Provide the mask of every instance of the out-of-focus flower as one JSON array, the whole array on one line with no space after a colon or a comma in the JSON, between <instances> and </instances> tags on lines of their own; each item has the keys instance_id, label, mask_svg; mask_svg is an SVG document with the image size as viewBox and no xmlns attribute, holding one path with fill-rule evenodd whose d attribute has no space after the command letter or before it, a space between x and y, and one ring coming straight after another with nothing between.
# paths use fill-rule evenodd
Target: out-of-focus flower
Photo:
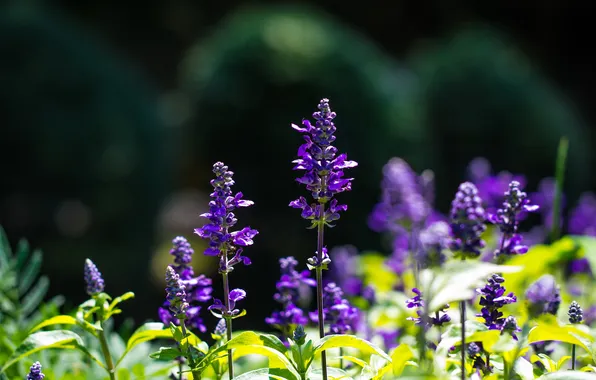
<instances>
[{"instance_id":1,"label":"out-of-focus flower","mask_svg":"<svg viewBox=\"0 0 596 380\"><path fill-rule=\"evenodd\" d=\"M570 234L577 235L581 235L596 236L596 194L589 192L587 192L582 194L576 207L572 211L569 218L568 230Z\"/></svg>"},{"instance_id":2,"label":"out-of-focus flower","mask_svg":"<svg viewBox=\"0 0 596 380\"><path fill-rule=\"evenodd\" d=\"M340 334L355 333L358 328L360 320L360 313L358 309L350 304L348 300L344 298L343 291L334 283L328 283L324 289L323 306L324 321L330 325L329 334ZM309 313L312 322L318 322L318 316L316 312Z\"/></svg>"},{"instance_id":3,"label":"out-of-focus flower","mask_svg":"<svg viewBox=\"0 0 596 380\"><path fill-rule=\"evenodd\" d=\"M84 267L84 278L86 285L86 290L88 295L92 296L96 294L101 293L104 289L104 281L101 274L96 266L90 259L86 259Z\"/></svg>"},{"instance_id":4,"label":"out-of-focus flower","mask_svg":"<svg viewBox=\"0 0 596 380\"><path fill-rule=\"evenodd\" d=\"M556 315L561 302L560 290L553 276L549 274L545 274L529 286L525 295L528 302L528 307L531 317L535 317L547 313Z\"/></svg>"},{"instance_id":5,"label":"out-of-focus flower","mask_svg":"<svg viewBox=\"0 0 596 380\"><path fill-rule=\"evenodd\" d=\"M413 298L407 300L406 303L407 308L416 308L417 317L408 317L407 319L415 322L415 324L422 325L425 327L436 326L440 326L451 321L450 317L445 313L445 309L449 308L449 305L447 305L443 308L435 313L435 316L429 316L425 315L424 309L425 305L424 301L422 297L422 293L418 288L413 288L412 291L415 295Z\"/></svg>"},{"instance_id":6,"label":"out-of-focus flower","mask_svg":"<svg viewBox=\"0 0 596 380\"><path fill-rule=\"evenodd\" d=\"M485 212L476 187L472 182L465 182L460 185L453 201L450 214L451 226L451 234L450 249L454 252L456 257L467 258L473 258L478 257L481 253L481 249L484 248L485 244L481 237L486 228L485 221Z\"/></svg>"}]
</instances>

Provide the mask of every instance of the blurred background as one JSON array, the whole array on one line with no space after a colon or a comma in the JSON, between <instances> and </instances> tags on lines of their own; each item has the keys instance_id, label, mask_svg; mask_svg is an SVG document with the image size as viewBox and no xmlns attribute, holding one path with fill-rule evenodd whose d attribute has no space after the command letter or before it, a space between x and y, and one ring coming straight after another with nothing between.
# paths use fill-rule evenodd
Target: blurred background
<instances>
[{"instance_id":1,"label":"blurred background","mask_svg":"<svg viewBox=\"0 0 596 380\"><path fill-rule=\"evenodd\" d=\"M246 288L248 316L236 322L238 328L266 329L263 319L273 311L274 284L279 275L278 257L293 255L303 264L316 248L315 234L288 202L308 192L294 181L291 162L302 139L289 125L311 115L321 97L328 97L337 115L337 147L360 165L349 173L355 178L353 191L339 196L349 207L336 228L327 233L328 247L351 243L361 250L383 250L379 236L367 227L367 217L378 199L382 166L394 155L405 159L417 173L430 168L435 174L436 208L445 213L458 184L466 178L466 165L477 156L487 157L495 172L503 170L526 174L529 192L536 189L541 178L553 175L557 145L561 135L569 137L570 149L565 187L568 205L573 205L581 192L594 189L596 72L591 39L594 9L580 2L481 3L461 1L407 2L370 0L366 4L325 0L314 2L257 1L204 2L184 0L134 2L21 0L0 3L0 222L14 245L22 236L46 253L42 271L51 277L50 295L65 294L73 307L85 299L82 271L85 258L90 257L104 274L109 294L117 295L131 289L138 297L123 309L139 323L157 317L157 309L164 300L163 277L172 238L184 234L195 247L195 272L213 276L216 296L221 296L216 260L201 255L205 245L192 231L204 223L198 215L207 209L212 163L222 160L235 172L236 189L255 202L254 207L238 211L239 226L249 225L261 232L245 253L254 261L251 267L237 267L231 277L231 286ZM216 320L205 314L209 325Z\"/></svg>"}]
</instances>

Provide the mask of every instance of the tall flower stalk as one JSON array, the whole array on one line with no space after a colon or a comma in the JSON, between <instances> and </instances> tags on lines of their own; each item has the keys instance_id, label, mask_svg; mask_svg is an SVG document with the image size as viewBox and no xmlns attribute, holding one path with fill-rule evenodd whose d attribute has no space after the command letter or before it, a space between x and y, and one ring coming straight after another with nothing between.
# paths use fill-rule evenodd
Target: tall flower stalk
<instances>
[{"instance_id":1,"label":"tall flower stalk","mask_svg":"<svg viewBox=\"0 0 596 380\"><path fill-rule=\"evenodd\" d=\"M242 255L242 248L253 244L253 239L259 231L246 227L240 230L233 231L229 230L236 225L237 220L233 212L236 208L252 206L254 202L242 199L243 195L240 191L234 195L230 187L234 185L233 174L222 162L216 162L213 166L214 179L210 181L214 190L210 195L209 212L200 215L210 221L202 227L195 229L195 233L201 237L209 240L209 247L205 250L204 255L219 257L219 272L223 279L224 301L216 300L209 308L217 317L226 319L227 341L232 338L232 319L239 317L243 314L235 311L235 302L246 297L246 293L241 289L236 289L230 293L229 274L235 265L241 263L245 265L250 265L250 259ZM232 350L228 350L229 379L233 379L234 375L232 356Z\"/></svg>"},{"instance_id":2,"label":"tall flower stalk","mask_svg":"<svg viewBox=\"0 0 596 380\"><path fill-rule=\"evenodd\" d=\"M482 205L482 200L478 194L478 190L474 184L470 182L465 182L460 185L453 201L450 214L452 235L450 243L450 249L455 252L455 256L464 260L468 258L477 258L481 253L481 249L485 247L485 243L482 239L482 233L486 230L485 219L485 211ZM465 366L466 351L465 342L466 301L460 301L461 323L461 379L465 380L466 375Z\"/></svg>"},{"instance_id":3,"label":"tall flower stalk","mask_svg":"<svg viewBox=\"0 0 596 380\"><path fill-rule=\"evenodd\" d=\"M357 162L347 160L347 154L338 154L338 149L332 145L336 138L334 134L336 130L333 120L337 115L331 111L328 99L322 99L318 106L318 111L313 113L313 117L316 121L313 126L309 120L303 120L302 127L292 124L293 128L302 134L305 141L298 149L299 158L293 161L295 165L293 169L307 171L304 175L296 179L298 183L304 184L311 193L314 203L310 203L302 196L289 203L290 207L301 209L303 218L311 222L311 228L317 228L317 248L316 255L308 260L309 268L315 269L317 285L317 306L319 334L322 339L325 335L323 306L323 270L330 261L324 242L324 234L325 226L333 227L332 223L340 218L339 211L347 211L347 205L340 205L334 197L338 193L351 190L351 182L354 178L343 178L344 174L343 170L357 166ZM324 350L321 355L323 380L327 380L326 355Z\"/></svg>"},{"instance_id":4,"label":"tall flower stalk","mask_svg":"<svg viewBox=\"0 0 596 380\"><path fill-rule=\"evenodd\" d=\"M570 305L568 310L569 322L572 324L580 324L583 320L583 311L579 304L574 300ZM576 345L572 344L571 370L575 370L576 354Z\"/></svg>"}]
</instances>

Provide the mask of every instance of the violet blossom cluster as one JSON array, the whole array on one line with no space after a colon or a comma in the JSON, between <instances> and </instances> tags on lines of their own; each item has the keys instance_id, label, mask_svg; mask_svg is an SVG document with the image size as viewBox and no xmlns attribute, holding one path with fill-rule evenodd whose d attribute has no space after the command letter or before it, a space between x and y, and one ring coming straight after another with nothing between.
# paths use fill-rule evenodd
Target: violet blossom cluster
<instances>
[{"instance_id":1,"label":"violet blossom cluster","mask_svg":"<svg viewBox=\"0 0 596 380\"><path fill-rule=\"evenodd\" d=\"M237 208L252 206L254 202L242 199L243 195L240 191L234 195L230 187L234 185L233 174L222 162L216 162L213 166L213 172L216 176L210 182L214 189L210 195L209 212L200 215L210 221L202 227L195 229L195 233L205 239L209 239L209 246L203 254L210 256L219 256L220 260L219 270L221 274L233 271L233 266L241 262L247 266L251 263L250 259L242 255L242 247L253 245L253 239L259 232L248 227L235 231L229 230L237 224L237 220L233 211Z\"/></svg>"},{"instance_id":2,"label":"violet blossom cluster","mask_svg":"<svg viewBox=\"0 0 596 380\"><path fill-rule=\"evenodd\" d=\"M273 312L271 316L264 320L267 324L281 331L284 338L290 337L297 325L302 325L307 324L309 320L302 309L297 306L301 295L301 290L305 287L312 287L316 286L316 281L310 278L310 272L307 270L299 272L295 269L298 264L296 259L290 256L279 260L281 272L281 276L279 280L276 284L277 293L274 294L274 300L281 304L282 310Z\"/></svg>"},{"instance_id":3,"label":"violet blossom cluster","mask_svg":"<svg viewBox=\"0 0 596 380\"><path fill-rule=\"evenodd\" d=\"M334 283L329 283L324 287L323 306L324 321L329 324L329 334L341 334L356 333L360 322L360 311L350 303L344 296L343 290ZM312 322L318 323L318 316L316 312L311 312L309 315Z\"/></svg>"},{"instance_id":4,"label":"violet blossom cluster","mask_svg":"<svg viewBox=\"0 0 596 380\"><path fill-rule=\"evenodd\" d=\"M176 274L177 273L182 283L185 287L186 299L190 306L185 310L186 317L185 326L205 332L206 328L200 315L201 307L199 304L211 300L212 286L212 280L204 275L194 276L194 272L191 263L194 252L189 242L183 236L179 236L172 240L173 246L169 253L174 256L174 265L170 265ZM161 321L166 325L173 323L178 326L178 318L171 312L169 301L166 299L163 305L158 310L158 315Z\"/></svg>"},{"instance_id":5,"label":"violet blossom cluster","mask_svg":"<svg viewBox=\"0 0 596 380\"><path fill-rule=\"evenodd\" d=\"M415 295L413 298L407 300L406 303L407 308L412 309L416 309L417 317L409 317L406 319L413 321L418 325L422 325L423 327L427 328L431 326L440 326L451 321L451 317L444 311L449 308L448 304L444 307L435 313L435 316L427 316L425 313L425 302L423 298L422 292L417 288L413 288L412 291Z\"/></svg>"},{"instance_id":6,"label":"violet blossom cluster","mask_svg":"<svg viewBox=\"0 0 596 380\"><path fill-rule=\"evenodd\" d=\"M166 274L165 278L166 284L166 299L169 305L169 309L178 320L186 320L186 310L188 309L189 305L186 299L186 294L185 287L180 279L180 277L170 265L166 269Z\"/></svg>"},{"instance_id":7,"label":"violet blossom cluster","mask_svg":"<svg viewBox=\"0 0 596 380\"><path fill-rule=\"evenodd\" d=\"M342 289L345 295L349 297L362 297L370 304L374 303L375 297L375 291L371 286L365 285L359 272L358 251L356 247L349 245L334 247L331 251L331 255L334 258L330 265L329 278L328 282L332 282Z\"/></svg>"},{"instance_id":8,"label":"violet blossom cluster","mask_svg":"<svg viewBox=\"0 0 596 380\"><path fill-rule=\"evenodd\" d=\"M236 308L236 303L246 298L246 292L242 289L234 289L229 292L227 305L219 299L214 299L214 303L208 307L208 308L215 317L222 319L230 318L231 319L239 317L243 312Z\"/></svg>"},{"instance_id":9,"label":"violet blossom cluster","mask_svg":"<svg viewBox=\"0 0 596 380\"><path fill-rule=\"evenodd\" d=\"M92 296L99 293L103 292L104 288L104 281L101 274L96 266L90 259L86 259L84 266L84 278L86 286L86 291L88 295Z\"/></svg>"},{"instance_id":10,"label":"violet blossom cluster","mask_svg":"<svg viewBox=\"0 0 596 380\"><path fill-rule=\"evenodd\" d=\"M497 274L493 274L488 280L484 287L476 290L476 291L481 297L479 302L482 307L481 312L477 316L484 319L484 323L490 330L502 330L505 323L505 319L501 310L500 309L504 306L516 302L518 298L511 292L505 295L506 289L501 285L505 282L504 278Z\"/></svg>"},{"instance_id":11,"label":"violet blossom cluster","mask_svg":"<svg viewBox=\"0 0 596 380\"><path fill-rule=\"evenodd\" d=\"M46 377L45 376L42 372L42 367L39 361L36 361L31 365L29 373L27 375L26 380L42 380Z\"/></svg>"},{"instance_id":12,"label":"violet blossom cluster","mask_svg":"<svg viewBox=\"0 0 596 380\"><path fill-rule=\"evenodd\" d=\"M518 254L523 254L527 252L528 247L522 244L522 237L518 232L519 220L521 215L528 212L534 212L538 210L539 206L531 204L531 202L528 198L526 193L521 190L521 184L516 181L512 181L509 185L508 189L505 193L505 200L502 205L502 207L497 210L496 214L489 214L488 220L498 226L502 234L501 243L499 249L494 253L498 257L505 257Z\"/></svg>"},{"instance_id":13,"label":"violet blossom cluster","mask_svg":"<svg viewBox=\"0 0 596 380\"><path fill-rule=\"evenodd\" d=\"M486 230L485 219L485 211L482 205L482 199L479 197L477 187L471 182L465 182L460 185L458 190L452 203L450 215L451 239L449 243L451 250L455 252L455 257L468 258L475 258L481 255L481 249L485 247L485 243L482 239L482 234Z\"/></svg>"},{"instance_id":14,"label":"violet blossom cluster","mask_svg":"<svg viewBox=\"0 0 596 380\"><path fill-rule=\"evenodd\" d=\"M303 218L311 221L313 228L320 223L333 227L330 223L340 218L340 211L347 211L347 205L339 204L334 196L339 193L351 190L351 182L354 178L344 178L344 169L352 168L357 166L357 162L348 160L346 153L337 155L338 149L332 145L336 138L334 134L336 130L333 120L337 114L331 111L328 99L322 99L318 106L318 111L313 113L312 117L316 120L313 126L309 120L304 119L302 123L303 127L292 124L292 128L303 134L305 142L297 149L299 158L293 161L295 165L293 170L304 170L305 174L295 180L304 185L311 193L315 203L311 204L302 196L289 203L290 207L301 209ZM328 202L328 208L324 208Z\"/></svg>"},{"instance_id":15,"label":"violet blossom cluster","mask_svg":"<svg viewBox=\"0 0 596 380\"><path fill-rule=\"evenodd\" d=\"M528 302L528 309L531 317L536 317L542 314L549 314L556 315L558 311L561 301L560 290L553 276L549 274L545 274L529 286L525 295Z\"/></svg>"}]
</instances>

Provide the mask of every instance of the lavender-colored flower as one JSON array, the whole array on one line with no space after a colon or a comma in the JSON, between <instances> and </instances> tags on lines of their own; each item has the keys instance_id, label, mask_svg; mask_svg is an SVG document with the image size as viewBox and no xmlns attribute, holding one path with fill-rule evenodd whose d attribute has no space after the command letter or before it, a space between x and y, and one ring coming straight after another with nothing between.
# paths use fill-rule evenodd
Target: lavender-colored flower
<instances>
[{"instance_id":1,"label":"lavender-colored flower","mask_svg":"<svg viewBox=\"0 0 596 380\"><path fill-rule=\"evenodd\" d=\"M298 325L294 330L292 335L292 339L300 346L304 344L306 339L307 335L302 325Z\"/></svg>"},{"instance_id":2,"label":"lavender-colored flower","mask_svg":"<svg viewBox=\"0 0 596 380\"><path fill-rule=\"evenodd\" d=\"M578 324L582 322L583 318L583 311L579 304L575 301L573 301L570 305L568 310L569 322L573 324Z\"/></svg>"},{"instance_id":3,"label":"lavender-colored flower","mask_svg":"<svg viewBox=\"0 0 596 380\"><path fill-rule=\"evenodd\" d=\"M35 361L31 367L30 366L30 371L27 376L26 380L40 380L44 379L45 375L40 371L42 371L42 367L39 361L36 362Z\"/></svg>"},{"instance_id":4,"label":"lavender-colored flower","mask_svg":"<svg viewBox=\"0 0 596 380\"><path fill-rule=\"evenodd\" d=\"M202 274L194 278L194 272L190 263L194 252L187 240L183 237L179 236L173 240L173 248L169 251L175 258L175 264L171 267L179 276L182 283L185 287L186 299L189 305L186 311L186 319L185 323L187 327L193 328L203 332L207 331L200 314L202 308L198 304L211 300L212 286L212 280ZM171 312L169 302L167 299L159 310L158 308L158 315L161 321L166 325L173 323L177 326L179 323L178 318Z\"/></svg>"},{"instance_id":5,"label":"lavender-colored flower","mask_svg":"<svg viewBox=\"0 0 596 380\"><path fill-rule=\"evenodd\" d=\"M226 321L224 318L221 318L216 325L213 332L212 337L216 340L220 340L224 338L227 332Z\"/></svg>"},{"instance_id":6,"label":"lavender-colored flower","mask_svg":"<svg viewBox=\"0 0 596 380\"><path fill-rule=\"evenodd\" d=\"M230 291L228 298L229 307L225 305L222 301L218 299L214 299L214 304L208 307L212 314L218 318L231 317L235 317L241 314L240 310L236 308L236 302L246 298L246 292L242 289L234 289Z\"/></svg>"},{"instance_id":7,"label":"lavender-colored flower","mask_svg":"<svg viewBox=\"0 0 596 380\"><path fill-rule=\"evenodd\" d=\"M592 325L596 320L596 305L592 305L585 310L583 312L583 317L584 323L588 326L592 326Z\"/></svg>"},{"instance_id":8,"label":"lavender-colored flower","mask_svg":"<svg viewBox=\"0 0 596 380\"><path fill-rule=\"evenodd\" d=\"M332 249L331 256L335 259L330 263L329 282L333 282L341 288L348 297L362 297L370 304L374 303L375 295L374 289L369 286L365 286L359 272L358 255L358 251L356 247L349 245L344 246L339 246Z\"/></svg>"},{"instance_id":9,"label":"lavender-colored flower","mask_svg":"<svg viewBox=\"0 0 596 380\"><path fill-rule=\"evenodd\" d=\"M497 274L493 274L488 280L486 285L482 288L475 291L481 296L480 301L480 305L483 306L480 314L477 314L478 317L482 317L486 326L492 330L502 330L505 320L503 314L500 310L504 305L513 303L517 301L516 296L512 293L505 295L505 288L501 285L505 280Z\"/></svg>"},{"instance_id":10,"label":"lavender-colored flower","mask_svg":"<svg viewBox=\"0 0 596 380\"><path fill-rule=\"evenodd\" d=\"M478 370L482 371L486 371L486 364L482 358L483 348L481 343L472 342L467 345L466 349L467 351L467 355L470 360L472 360L472 367Z\"/></svg>"},{"instance_id":11,"label":"lavender-colored flower","mask_svg":"<svg viewBox=\"0 0 596 380\"><path fill-rule=\"evenodd\" d=\"M299 147L298 154L299 158L293 161L295 170L303 170L307 172L301 177L297 178L297 182L306 185L316 203L309 204L303 196L289 203L290 207L301 209L303 218L311 221L313 227L321 223L332 227L329 223L340 219L339 212L347 210L347 205L340 205L333 197L339 193L351 190L351 182L354 178L344 178L343 170L358 166L356 162L347 160L347 154L338 154L338 149L332 145L336 138L334 134L336 130L333 120L337 115L331 111L328 99L322 99L318 106L318 111L312 114L316 121L314 126L306 119L302 121L303 128L292 123L292 128L304 134L305 143ZM323 214L322 209L327 202L329 206Z\"/></svg>"},{"instance_id":12,"label":"lavender-colored flower","mask_svg":"<svg viewBox=\"0 0 596 380\"><path fill-rule=\"evenodd\" d=\"M478 194L476 186L470 182L465 182L460 185L452 204L450 215L451 223L451 231L452 237L450 243L450 249L454 252L456 257L467 258L473 258L478 257L481 253L481 249L484 248L485 244L481 237L486 228L485 223L485 212L482 206L482 201Z\"/></svg>"},{"instance_id":13,"label":"lavender-colored flower","mask_svg":"<svg viewBox=\"0 0 596 380\"><path fill-rule=\"evenodd\" d=\"M369 224L370 228L377 232L383 232L387 231L395 233L403 233L405 227L417 223L422 223L432 211L430 205L425 198L423 194L424 189L422 181L403 159L394 157L383 167L383 179L381 185L381 200L375 207L369 218Z\"/></svg>"},{"instance_id":14,"label":"lavender-colored flower","mask_svg":"<svg viewBox=\"0 0 596 380\"><path fill-rule=\"evenodd\" d=\"M516 334L521 331L521 328L518 326L516 318L513 316L508 316L504 321L502 326L502 330L500 331L510 333L514 340L518 340L518 338Z\"/></svg>"},{"instance_id":15,"label":"lavender-colored flower","mask_svg":"<svg viewBox=\"0 0 596 380\"><path fill-rule=\"evenodd\" d=\"M425 304L422 296L422 292L418 288L413 288L412 291L415 295L413 298L407 300L406 303L407 308L416 308L417 317L408 317L407 320L415 321L415 324L422 325L425 327L436 326L440 326L451 321L451 318L446 314L445 309L449 308L448 304L443 308L436 312L434 316L427 316L424 314L425 310L424 311Z\"/></svg>"},{"instance_id":16,"label":"lavender-colored flower","mask_svg":"<svg viewBox=\"0 0 596 380\"><path fill-rule=\"evenodd\" d=\"M186 311L189 306L186 299L185 287L180 279L180 277L170 265L166 269L166 274L165 278L166 282L166 299L168 302L170 311L175 315L177 319L183 320L186 319Z\"/></svg>"},{"instance_id":17,"label":"lavender-colored flower","mask_svg":"<svg viewBox=\"0 0 596 380\"><path fill-rule=\"evenodd\" d=\"M502 207L497 210L496 214L489 214L488 220L498 226L503 235L501 241L500 247L495 253L496 257L505 256L527 253L528 247L522 244L522 237L517 233L519 223L520 215L524 213L537 211L540 206L532 205L525 192L521 191L521 185L518 181L513 181L509 184L509 188L505 193L505 200L502 205Z\"/></svg>"},{"instance_id":18,"label":"lavender-colored flower","mask_svg":"<svg viewBox=\"0 0 596 380\"><path fill-rule=\"evenodd\" d=\"M86 285L86 291L88 295L92 296L99 293L103 292L104 288L104 281L101 274L96 266L90 259L86 259L84 267L84 278Z\"/></svg>"},{"instance_id":19,"label":"lavender-colored flower","mask_svg":"<svg viewBox=\"0 0 596 380\"><path fill-rule=\"evenodd\" d=\"M360 321L360 314L358 309L350 304L348 300L343 298L344 294L342 290L334 283L329 283L324 287L323 306L324 321L330 324L329 334L341 334L354 333L357 331ZM313 322L318 322L318 316L316 312L312 312L308 314Z\"/></svg>"},{"instance_id":20,"label":"lavender-colored flower","mask_svg":"<svg viewBox=\"0 0 596 380\"><path fill-rule=\"evenodd\" d=\"M276 285L277 291L274 295L274 300L281 304L282 310L273 312L271 316L264 320L267 324L280 330L284 338L289 337L296 325L300 325L308 323L308 318L304 315L304 311L296 305L299 301L301 294L301 289L316 286L316 282L310 277L310 272L306 270L299 272L295 269L298 263L293 256L279 259L281 271L281 277Z\"/></svg>"},{"instance_id":21,"label":"lavender-colored flower","mask_svg":"<svg viewBox=\"0 0 596 380\"><path fill-rule=\"evenodd\" d=\"M381 329L376 332L382 339L384 347L387 352L394 348L398 346L398 338L400 334L400 329L393 329L389 330L385 329Z\"/></svg>"},{"instance_id":22,"label":"lavender-colored flower","mask_svg":"<svg viewBox=\"0 0 596 380\"><path fill-rule=\"evenodd\" d=\"M572 211L570 215L568 229L570 234L581 235L596 236L596 194L589 192L581 194L578 204Z\"/></svg>"},{"instance_id":23,"label":"lavender-colored flower","mask_svg":"<svg viewBox=\"0 0 596 380\"><path fill-rule=\"evenodd\" d=\"M450 229L448 224L442 221L438 221L431 224L420 232L419 241L420 239L420 245L419 250L416 256L417 261L422 268L435 267L441 266L446 261L447 257L445 252L449 245Z\"/></svg>"},{"instance_id":24,"label":"lavender-colored flower","mask_svg":"<svg viewBox=\"0 0 596 380\"><path fill-rule=\"evenodd\" d=\"M526 183L524 176L510 173L506 171L502 171L495 175L491 175L491 166L489 161L482 157L478 157L471 161L468 167L468 175L470 179L477 187L479 197L481 198L485 209L488 213L494 213L502 205L502 195L508 188L511 181L517 181L523 185Z\"/></svg>"},{"instance_id":25,"label":"lavender-colored flower","mask_svg":"<svg viewBox=\"0 0 596 380\"><path fill-rule=\"evenodd\" d=\"M531 194L531 198L535 204L539 206L544 226L548 229L551 229L554 217L553 207L554 205L554 200L556 192L556 180L550 176L541 180L538 185L538 191ZM562 194L560 208L558 212L560 216L566 202L564 194ZM562 215L559 221L561 227L563 224Z\"/></svg>"},{"instance_id":26,"label":"lavender-colored flower","mask_svg":"<svg viewBox=\"0 0 596 380\"><path fill-rule=\"evenodd\" d=\"M241 262L247 265L251 263L250 259L242 255L242 247L253 245L253 239L259 232L248 227L233 232L229 229L237 224L237 220L233 212L236 208L252 206L254 202L242 199L243 195L240 191L234 195L230 187L234 184L233 173L221 162L216 162L212 167L216 178L210 181L214 191L209 195L212 199L209 203L210 211L200 215L210 221L201 228L195 229L195 233L201 237L210 240L209 246L203 254L210 256L220 256L219 272L224 273L231 271L233 266Z\"/></svg>"},{"instance_id":27,"label":"lavender-colored flower","mask_svg":"<svg viewBox=\"0 0 596 380\"><path fill-rule=\"evenodd\" d=\"M542 276L528 287L525 295L528 302L528 309L532 318L546 313L556 315L561 302L560 290L553 276L548 274Z\"/></svg>"}]
</instances>

